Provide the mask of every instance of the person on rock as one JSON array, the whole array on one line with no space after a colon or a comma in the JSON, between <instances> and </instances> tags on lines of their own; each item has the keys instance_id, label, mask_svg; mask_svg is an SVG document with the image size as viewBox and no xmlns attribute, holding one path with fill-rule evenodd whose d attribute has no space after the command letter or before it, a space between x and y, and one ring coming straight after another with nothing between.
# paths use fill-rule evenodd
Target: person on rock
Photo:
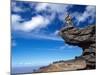
<instances>
[{"instance_id":1,"label":"person on rock","mask_svg":"<svg viewBox=\"0 0 100 75\"><path fill-rule=\"evenodd\" d=\"M72 17L68 14L65 19L66 23L66 24L68 27L72 27L73 26Z\"/></svg>"}]
</instances>

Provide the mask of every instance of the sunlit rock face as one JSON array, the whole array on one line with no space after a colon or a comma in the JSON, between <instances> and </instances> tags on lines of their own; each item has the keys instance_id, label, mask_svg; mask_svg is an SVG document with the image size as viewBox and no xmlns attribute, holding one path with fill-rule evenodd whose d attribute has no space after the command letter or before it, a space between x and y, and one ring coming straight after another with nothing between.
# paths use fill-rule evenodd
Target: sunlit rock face
<instances>
[{"instance_id":1,"label":"sunlit rock face","mask_svg":"<svg viewBox=\"0 0 100 75\"><path fill-rule=\"evenodd\" d=\"M47 66L42 67L36 72L51 72L66 71L80 70L95 69L96 65L96 40L95 29L95 25L91 25L84 28L77 28L73 26L68 26L68 27L66 26L62 28L61 29L59 33L59 34L62 38L63 40L64 38L65 44L67 44L75 46L80 46L78 47L82 48L83 52L81 56L77 57L76 55L75 59L70 60L62 61L53 62L53 63ZM74 49L73 51L75 51Z\"/></svg>"}]
</instances>

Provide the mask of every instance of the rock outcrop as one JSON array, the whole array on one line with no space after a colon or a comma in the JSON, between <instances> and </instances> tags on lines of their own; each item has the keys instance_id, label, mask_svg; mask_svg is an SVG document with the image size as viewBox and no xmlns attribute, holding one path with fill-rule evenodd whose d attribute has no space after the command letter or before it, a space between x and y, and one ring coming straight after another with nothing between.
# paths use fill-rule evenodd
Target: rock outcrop
<instances>
[{"instance_id":1,"label":"rock outcrop","mask_svg":"<svg viewBox=\"0 0 100 75\"><path fill-rule=\"evenodd\" d=\"M43 67L40 68L38 72L54 72L67 71L71 71L81 69L86 67L86 61L80 59L76 60L72 59L74 60L70 60L61 62L57 61L59 62L55 62L47 66Z\"/></svg>"},{"instance_id":2,"label":"rock outcrop","mask_svg":"<svg viewBox=\"0 0 100 75\"><path fill-rule=\"evenodd\" d=\"M53 72L60 71L79 70L94 69L96 68L96 38L95 29L95 25L89 25L91 26L87 26L86 28L77 28L72 26L70 27L63 27L60 31L59 35L63 38L66 44L77 46L81 47L83 50L83 51L82 55L78 57L76 55L75 59L65 61L61 61L55 62L47 66L43 67L42 67L37 71L40 72Z\"/></svg>"},{"instance_id":3,"label":"rock outcrop","mask_svg":"<svg viewBox=\"0 0 100 75\"><path fill-rule=\"evenodd\" d=\"M61 37L66 41L64 42L70 45L75 45L81 47L83 50L83 52L81 56L80 57L76 57L76 58L80 58L86 61L86 63L87 67L85 68L90 69L94 69L95 68L96 58L96 36L95 31L96 33L95 29L96 31L95 26L96 25L89 25L91 26L86 26L88 27L81 29L83 28L76 28L72 26L73 27L65 27L61 29L60 33L59 33Z\"/></svg>"}]
</instances>

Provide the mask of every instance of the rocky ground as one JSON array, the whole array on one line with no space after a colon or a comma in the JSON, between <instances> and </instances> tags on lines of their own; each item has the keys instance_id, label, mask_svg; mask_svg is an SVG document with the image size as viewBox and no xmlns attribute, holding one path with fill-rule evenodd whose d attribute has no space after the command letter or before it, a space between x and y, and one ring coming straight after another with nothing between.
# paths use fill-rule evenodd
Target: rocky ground
<instances>
[{"instance_id":1,"label":"rocky ground","mask_svg":"<svg viewBox=\"0 0 100 75\"><path fill-rule=\"evenodd\" d=\"M50 72L63 71L67 71L71 70L69 71L76 70L80 70L95 69L96 67L96 38L95 29L95 25L92 25L88 26L84 28L78 28L71 26L72 27L67 27L67 26L62 28L59 33L59 34L64 40L66 44L67 42L67 44L81 47L83 50L83 52L81 56L77 57L74 58L76 59L65 61L61 61L55 62L47 66L42 67L36 72Z\"/></svg>"}]
</instances>

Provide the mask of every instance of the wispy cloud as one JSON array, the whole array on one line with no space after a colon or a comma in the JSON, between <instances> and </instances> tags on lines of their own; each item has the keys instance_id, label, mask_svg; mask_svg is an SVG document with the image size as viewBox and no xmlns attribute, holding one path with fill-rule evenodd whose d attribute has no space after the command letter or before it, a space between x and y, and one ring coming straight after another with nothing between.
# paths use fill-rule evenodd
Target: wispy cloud
<instances>
[{"instance_id":1,"label":"wispy cloud","mask_svg":"<svg viewBox=\"0 0 100 75\"><path fill-rule=\"evenodd\" d=\"M12 11L15 12L24 12L26 10L24 10L20 7L17 6L15 1L12 1L11 3Z\"/></svg>"},{"instance_id":2,"label":"wispy cloud","mask_svg":"<svg viewBox=\"0 0 100 75\"><path fill-rule=\"evenodd\" d=\"M37 12L45 11L50 13L52 13L50 14L54 16L51 18L55 18L55 15L53 14L58 14L58 18L63 21L65 17L66 13L67 15L67 10L73 6L71 5L67 5L57 4L43 3L39 3L35 6L37 7L35 8Z\"/></svg>"},{"instance_id":3,"label":"wispy cloud","mask_svg":"<svg viewBox=\"0 0 100 75\"><path fill-rule=\"evenodd\" d=\"M45 10L46 10L46 9L48 5L48 3L37 3L35 10L38 12Z\"/></svg>"},{"instance_id":4,"label":"wispy cloud","mask_svg":"<svg viewBox=\"0 0 100 75\"><path fill-rule=\"evenodd\" d=\"M88 6L84 9L86 10L82 13L78 12L73 12L72 14L73 18L74 16L77 23L75 24L80 25L81 22L86 22L87 20L90 25L95 19L96 15L95 16L96 12L96 7L94 6Z\"/></svg>"},{"instance_id":5,"label":"wispy cloud","mask_svg":"<svg viewBox=\"0 0 100 75\"><path fill-rule=\"evenodd\" d=\"M22 23L18 22L22 20L20 16L18 15L12 15L12 29L19 32L16 32L19 34L19 38L21 36L24 38L30 38L41 39L45 39L59 41L63 41L58 35L59 30L58 32L58 30L51 34L48 34L48 35L41 32L39 33L38 31L37 34L29 32L32 30L37 28L46 27L44 26L48 24L46 23L50 23L48 21L41 16L32 17L34 18L30 21L29 21Z\"/></svg>"},{"instance_id":6,"label":"wispy cloud","mask_svg":"<svg viewBox=\"0 0 100 75\"><path fill-rule=\"evenodd\" d=\"M57 29L54 33L54 35L57 35L57 37L60 31L58 30Z\"/></svg>"},{"instance_id":7,"label":"wispy cloud","mask_svg":"<svg viewBox=\"0 0 100 75\"><path fill-rule=\"evenodd\" d=\"M42 28L48 26L52 21L53 20L55 19L56 15L57 14L58 14L58 18L63 21L67 12L66 13L67 9L68 9L72 6L70 5L60 5L56 4L44 3L36 3L34 7L34 3L31 4L30 2L31 5L31 9L32 7L37 11L32 11L35 12L38 14L38 15L36 16L32 16L30 21L25 21L24 23L20 23L21 20L22 22L22 19L20 15L12 15L12 22L15 22L11 24L13 25L13 26L16 30L29 31L33 30L37 28ZM23 11L25 10L20 7L16 6L16 2L13 2L12 5L13 6L12 11L22 12L20 11L24 10ZM47 11L42 14L43 15L41 15L37 13L41 12L42 11ZM46 12L51 13L49 15L45 13L48 13Z\"/></svg>"},{"instance_id":8,"label":"wispy cloud","mask_svg":"<svg viewBox=\"0 0 100 75\"><path fill-rule=\"evenodd\" d=\"M59 47L60 50L63 50L67 48L72 49L73 48L77 48L77 46L73 46L66 44L64 45Z\"/></svg>"},{"instance_id":9,"label":"wispy cloud","mask_svg":"<svg viewBox=\"0 0 100 75\"><path fill-rule=\"evenodd\" d=\"M72 5L60 5L56 4L42 3L35 3L35 7L34 8L34 3L31 4L30 2L31 9L32 8L33 8L36 10L32 12L36 12L37 14L38 15L34 16L33 17L32 15L31 20L25 21L23 20L26 20L22 18L21 15L17 14L12 14L12 30L17 31L15 32L19 31L17 32L21 31L23 35L24 33L25 35L25 36L38 39L46 39L51 40L62 41L62 40L58 35L58 31L57 29L54 33L50 34L47 35L47 34L40 32L41 28L45 28L46 27L55 19L56 15L57 14L58 14L58 18L61 20L64 19L65 11L66 13L67 9ZM18 6L16 6L16 2L15 2L12 4L13 8L12 10L16 12L22 12L22 10L25 11L25 10ZM35 34L30 32L34 30L38 30L37 31L36 33L38 34ZM42 14L38 14L38 13L42 11L47 11L45 12L41 15ZM45 14L48 12L50 14ZM21 23L21 21L24 21L24 22ZM14 10L17 9L19 10Z\"/></svg>"},{"instance_id":10,"label":"wispy cloud","mask_svg":"<svg viewBox=\"0 0 100 75\"><path fill-rule=\"evenodd\" d=\"M14 35L17 35L14 37L20 37L28 39L43 39L48 40L59 41L63 41L63 40L60 36L56 35L52 35L48 34L49 35L45 34L40 34L42 33L39 34L38 32L38 34L26 32L18 32ZM17 36L18 35L20 36Z\"/></svg>"},{"instance_id":11,"label":"wispy cloud","mask_svg":"<svg viewBox=\"0 0 100 75\"><path fill-rule=\"evenodd\" d=\"M70 8L74 6L72 5L64 5L58 4L42 3L30 3L30 8L34 8L35 9L32 13L34 12L38 14L36 16L31 16L31 20L25 21L24 20L26 19L24 18L22 18L21 15L17 14L12 14L12 30L15 30L16 32L19 31L17 32L21 31L24 35L25 33L25 36L28 36L32 38L41 39L46 39L51 40L62 41L62 39L58 36L59 30L55 30L55 31L51 33L53 34L46 34L41 32L41 29L44 28L48 27L48 25L50 25L55 18L56 16L59 20L64 21L64 18L67 16L65 16ZM91 17L88 21L90 23L92 23L95 19L95 6L88 6L84 9L86 10L82 13L75 11L77 12L69 13L74 17L75 17L76 24L79 25L80 25L81 22L83 22L87 21L88 18ZM22 12L22 10L24 11L25 10L20 8L22 7L20 7L16 6L16 2L11 5L15 8L12 9L14 12L16 8L17 9L16 12ZM35 30L37 30L36 33L38 34L35 34L30 32ZM41 14L39 14L41 12L44 11L46 11ZM23 23L20 22L23 21L25 22L21 22ZM50 14L47 14L48 13Z\"/></svg>"}]
</instances>

